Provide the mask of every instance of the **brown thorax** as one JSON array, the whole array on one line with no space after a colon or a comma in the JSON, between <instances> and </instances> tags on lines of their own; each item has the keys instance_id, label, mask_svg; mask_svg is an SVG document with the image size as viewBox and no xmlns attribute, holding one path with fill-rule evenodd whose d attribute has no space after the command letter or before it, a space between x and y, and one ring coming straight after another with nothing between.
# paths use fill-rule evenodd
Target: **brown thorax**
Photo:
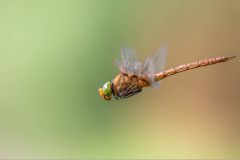
<instances>
[{"instance_id":1,"label":"brown thorax","mask_svg":"<svg viewBox=\"0 0 240 160\"><path fill-rule=\"evenodd\" d=\"M115 79L113 80L112 84L113 94L116 99L121 98L127 98L131 96L140 92L141 92L142 88L145 87L150 86L150 85L149 81L148 81L146 76L142 75L139 75L124 73L117 75Z\"/></svg>"}]
</instances>

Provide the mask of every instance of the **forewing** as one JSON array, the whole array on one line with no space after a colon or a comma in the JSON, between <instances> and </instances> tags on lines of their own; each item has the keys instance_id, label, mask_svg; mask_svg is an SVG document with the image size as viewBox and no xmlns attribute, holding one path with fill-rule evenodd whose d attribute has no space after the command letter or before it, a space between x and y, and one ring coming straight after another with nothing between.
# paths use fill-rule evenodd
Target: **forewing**
<instances>
[{"instance_id":1,"label":"forewing","mask_svg":"<svg viewBox=\"0 0 240 160\"><path fill-rule=\"evenodd\" d=\"M138 74L141 66L142 64L140 61L139 63L135 50L130 47L126 46L121 48L122 62L115 60L114 62L119 68L122 73Z\"/></svg>"},{"instance_id":2,"label":"forewing","mask_svg":"<svg viewBox=\"0 0 240 160\"><path fill-rule=\"evenodd\" d=\"M141 74L152 74L150 75L157 73L162 72L164 69L166 61L167 51L166 47L163 45L160 46L160 47L155 50L151 57L148 57L144 62L142 66L142 69ZM150 80L151 86L154 89L158 89L160 86L161 81L155 82L153 76Z\"/></svg>"},{"instance_id":3,"label":"forewing","mask_svg":"<svg viewBox=\"0 0 240 160\"><path fill-rule=\"evenodd\" d=\"M123 73L125 72L124 66L123 66L122 62L121 62L117 60L113 60L113 63L116 64L120 71Z\"/></svg>"}]
</instances>

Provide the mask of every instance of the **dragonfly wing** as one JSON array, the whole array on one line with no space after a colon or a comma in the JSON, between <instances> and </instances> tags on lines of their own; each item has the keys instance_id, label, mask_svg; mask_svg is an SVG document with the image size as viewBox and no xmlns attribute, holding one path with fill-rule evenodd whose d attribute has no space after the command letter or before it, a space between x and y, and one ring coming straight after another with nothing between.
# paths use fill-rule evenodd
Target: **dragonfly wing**
<instances>
[{"instance_id":1,"label":"dragonfly wing","mask_svg":"<svg viewBox=\"0 0 240 160\"><path fill-rule=\"evenodd\" d=\"M126 46L121 48L122 62L115 60L114 62L119 68L122 73L138 74L140 70L140 68L142 65L142 63L138 61L137 55L134 49L133 49L130 47Z\"/></svg>"},{"instance_id":2,"label":"dragonfly wing","mask_svg":"<svg viewBox=\"0 0 240 160\"><path fill-rule=\"evenodd\" d=\"M153 74L161 72L164 70L166 61L167 51L166 47L163 45L161 46L155 50L151 57L148 57L144 62L142 66L142 69L141 74ZM150 80L151 86L154 89L158 89L160 86L161 81L155 82L153 76Z\"/></svg>"},{"instance_id":3,"label":"dragonfly wing","mask_svg":"<svg viewBox=\"0 0 240 160\"><path fill-rule=\"evenodd\" d=\"M117 66L122 73L125 73L125 69L122 63L123 62L121 62L117 60L113 60L113 62L116 66L117 64Z\"/></svg>"}]
</instances>

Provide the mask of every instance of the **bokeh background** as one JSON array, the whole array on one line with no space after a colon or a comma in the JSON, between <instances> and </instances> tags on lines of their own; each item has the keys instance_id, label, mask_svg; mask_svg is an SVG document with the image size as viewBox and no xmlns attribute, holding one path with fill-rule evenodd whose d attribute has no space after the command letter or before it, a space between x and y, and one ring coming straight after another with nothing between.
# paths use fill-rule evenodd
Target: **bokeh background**
<instances>
[{"instance_id":1,"label":"bokeh background","mask_svg":"<svg viewBox=\"0 0 240 160\"><path fill-rule=\"evenodd\" d=\"M132 0L113 1L100 0L79 1L68 0L64 1L54 0L49 1L39 0L17 1L0 0L0 132L0 158L132 158L230 158L240 158L240 61L239 57L231 61L178 74L164 80L159 90L144 89L142 93L125 100L104 101L99 95L98 90L105 82L113 79L120 71L112 64L112 59L121 59L120 52L121 47L127 45L135 48L141 60L150 55L159 44L164 44L168 47L167 69L178 65L197 60L219 56L240 56L240 1L236 0L226 1L219 0L185 1L158 1L148 0L144 1Z\"/></svg>"}]
</instances>

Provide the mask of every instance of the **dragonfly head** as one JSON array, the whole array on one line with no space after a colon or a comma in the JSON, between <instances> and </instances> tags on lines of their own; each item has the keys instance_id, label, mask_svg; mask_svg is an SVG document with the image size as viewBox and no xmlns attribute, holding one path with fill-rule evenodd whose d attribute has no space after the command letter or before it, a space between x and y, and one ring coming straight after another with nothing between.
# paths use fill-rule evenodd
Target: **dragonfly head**
<instances>
[{"instance_id":1,"label":"dragonfly head","mask_svg":"<svg viewBox=\"0 0 240 160\"><path fill-rule=\"evenodd\" d=\"M102 86L104 87L99 88L99 92L100 94L103 98L103 99L107 100L111 100L112 90L111 86L111 82L107 82Z\"/></svg>"}]
</instances>

